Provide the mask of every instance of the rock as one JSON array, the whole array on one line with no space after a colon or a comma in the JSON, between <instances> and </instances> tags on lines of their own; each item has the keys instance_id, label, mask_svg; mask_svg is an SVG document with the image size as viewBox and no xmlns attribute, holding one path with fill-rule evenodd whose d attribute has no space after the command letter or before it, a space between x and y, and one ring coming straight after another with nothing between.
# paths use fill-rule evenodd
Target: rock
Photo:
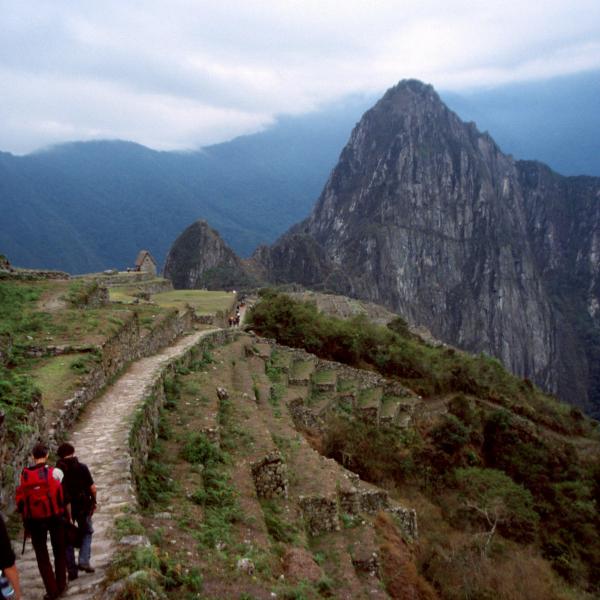
<instances>
[{"instance_id":1,"label":"rock","mask_svg":"<svg viewBox=\"0 0 600 600\"><path fill-rule=\"evenodd\" d=\"M119 539L119 543L124 545L135 546L142 546L147 547L152 546L147 536L141 535L129 535L123 537Z\"/></svg>"},{"instance_id":2,"label":"rock","mask_svg":"<svg viewBox=\"0 0 600 600\"><path fill-rule=\"evenodd\" d=\"M282 561L285 577L295 583L302 581L306 581L314 583L320 580L323 576L323 572L321 568L316 562L311 554L305 548L291 548L284 555Z\"/></svg>"},{"instance_id":3,"label":"rock","mask_svg":"<svg viewBox=\"0 0 600 600\"><path fill-rule=\"evenodd\" d=\"M589 406L590 397L600 404L600 233L600 178L564 177L538 162L517 161L502 152L488 133L480 133L473 123L464 123L444 105L432 87L410 79L390 89L357 124L311 215L278 239L272 247L259 247L248 263L265 281L325 287L329 290L382 305L427 328L435 338L475 353L485 352L500 359L508 369L566 400L600 415L600 406ZM466 393L472 384L462 373L456 373Z\"/></svg>"},{"instance_id":4,"label":"rock","mask_svg":"<svg viewBox=\"0 0 600 600\"><path fill-rule=\"evenodd\" d=\"M226 388L221 387L217 387L216 389L217 395L219 400L225 400L229 398L229 394Z\"/></svg>"},{"instance_id":5,"label":"rock","mask_svg":"<svg viewBox=\"0 0 600 600\"><path fill-rule=\"evenodd\" d=\"M236 567L238 570L243 572L250 576L254 574L255 570L255 566L252 560L248 558L240 558L237 562Z\"/></svg>"},{"instance_id":6,"label":"rock","mask_svg":"<svg viewBox=\"0 0 600 600\"><path fill-rule=\"evenodd\" d=\"M132 573L127 577L116 582L109 586L102 597L107 599L120 598L122 593L124 592L129 584L134 583L138 586L146 584L145 597L149 599L159 598L160 596L150 588L154 578L151 574L143 570L139 570Z\"/></svg>"},{"instance_id":7,"label":"rock","mask_svg":"<svg viewBox=\"0 0 600 600\"><path fill-rule=\"evenodd\" d=\"M154 516L154 518L159 519L169 520L173 518L171 513L169 512L159 512L161 513L156 513Z\"/></svg>"},{"instance_id":8,"label":"rock","mask_svg":"<svg viewBox=\"0 0 600 600\"><path fill-rule=\"evenodd\" d=\"M352 562L356 570L374 577L379 577L380 569L380 562L378 554L374 552L363 551L359 550L352 557Z\"/></svg>"},{"instance_id":9,"label":"rock","mask_svg":"<svg viewBox=\"0 0 600 600\"><path fill-rule=\"evenodd\" d=\"M245 285L252 284L253 278L245 271L241 261L222 239L217 232L210 228L206 221L199 220L188 227L175 241L170 249L165 263L164 276L172 281L173 285L176 289L231 289L235 285Z\"/></svg>"}]
</instances>

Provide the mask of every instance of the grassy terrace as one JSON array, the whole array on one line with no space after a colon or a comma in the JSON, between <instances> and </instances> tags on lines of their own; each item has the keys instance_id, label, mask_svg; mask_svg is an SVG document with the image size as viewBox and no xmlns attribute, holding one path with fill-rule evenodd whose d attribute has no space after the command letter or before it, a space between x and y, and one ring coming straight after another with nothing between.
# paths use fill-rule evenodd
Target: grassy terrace
<instances>
[{"instance_id":1,"label":"grassy terrace","mask_svg":"<svg viewBox=\"0 0 600 600\"><path fill-rule=\"evenodd\" d=\"M172 311L190 303L201 315L227 309L235 298L229 293L194 291L176 291L159 294L156 303L125 304L113 303L97 308L75 307L71 301L87 279L79 278L75 280L0 281L0 409L6 413L11 430L17 431L19 424L27 414L29 404L40 392L45 409L55 410L82 384L82 380L94 367L99 358L97 348L123 328L131 319L138 318L142 333L152 330ZM74 352L55 357L33 357L29 355L30 349L42 349L49 346L73 346ZM136 285L111 290L111 300L127 298L126 292L136 290Z\"/></svg>"},{"instance_id":2,"label":"grassy terrace","mask_svg":"<svg viewBox=\"0 0 600 600\"><path fill-rule=\"evenodd\" d=\"M227 311L232 307L235 301L235 295L229 292L196 290L174 290L153 295L152 298L159 306L166 308L176 308L179 310L184 309L186 305L190 305L195 311L197 315L202 315L214 314L220 311Z\"/></svg>"},{"instance_id":3,"label":"grassy terrace","mask_svg":"<svg viewBox=\"0 0 600 600\"><path fill-rule=\"evenodd\" d=\"M314 370L314 362L310 360L305 361L295 361L292 367L291 374L292 378L297 379L309 379Z\"/></svg>"},{"instance_id":4,"label":"grassy terrace","mask_svg":"<svg viewBox=\"0 0 600 600\"><path fill-rule=\"evenodd\" d=\"M337 381L337 375L336 371L332 370L318 370L313 375L313 380L315 384L324 384L335 385Z\"/></svg>"}]
</instances>

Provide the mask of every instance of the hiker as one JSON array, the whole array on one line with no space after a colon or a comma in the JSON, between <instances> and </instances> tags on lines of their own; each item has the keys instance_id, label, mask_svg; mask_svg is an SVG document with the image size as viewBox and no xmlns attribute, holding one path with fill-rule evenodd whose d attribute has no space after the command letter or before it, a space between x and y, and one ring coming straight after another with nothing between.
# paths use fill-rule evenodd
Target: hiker
<instances>
[{"instance_id":1,"label":"hiker","mask_svg":"<svg viewBox=\"0 0 600 600\"><path fill-rule=\"evenodd\" d=\"M78 557L78 564L76 564L74 548L77 544L69 535L67 539L66 556L69 580L77 579L79 571L84 571L91 574L96 570L90 565L92 536L93 532L92 517L97 505L96 500L96 487L88 467L84 464L79 462L75 455L75 448L69 443L64 443L59 446L57 453L60 458L57 465L64 473L63 486L65 496L71 507L71 514L72 522L77 525L80 547Z\"/></svg>"},{"instance_id":2,"label":"hiker","mask_svg":"<svg viewBox=\"0 0 600 600\"><path fill-rule=\"evenodd\" d=\"M20 600L21 598L18 572L15 563L15 556L6 528L4 521L0 515L0 570L2 571L2 575L10 582L14 591L13 600Z\"/></svg>"},{"instance_id":3,"label":"hiker","mask_svg":"<svg viewBox=\"0 0 600 600\"><path fill-rule=\"evenodd\" d=\"M43 443L38 443L32 448L33 465L25 468L21 473L20 484L16 491L17 510L22 514L25 530L30 533L40 573L47 593L43 600L53 600L61 596L67 587L66 575L65 518L68 508L65 504L61 482L64 474L61 470L47 465L48 449ZM49 533L54 557L54 572L50 562L47 546L47 534Z\"/></svg>"}]
</instances>

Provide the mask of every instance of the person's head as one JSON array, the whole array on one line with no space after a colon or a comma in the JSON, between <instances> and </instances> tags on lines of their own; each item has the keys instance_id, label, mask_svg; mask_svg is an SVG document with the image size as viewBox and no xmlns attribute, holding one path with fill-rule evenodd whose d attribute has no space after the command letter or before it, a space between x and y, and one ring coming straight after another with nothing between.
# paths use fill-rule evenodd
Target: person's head
<instances>
[{"instance_id":1,"label":"person's head","mask_svg":"<svg viewBox=\"0 0 600 600\"><path fill-rule=\"evenodd\" d=\"M36 463L40 462L44 462L47 460L49 452L47 447L43 442L39 442L32 448L32 457Z\"/></svg>"},{"instance_id":2,"label":"person's head","mask_svg":"<svg viewBox=\"0 0 600 600\"><path fill-rule=\"evenodd\" d=\"M73 445L67 442L65 442L58 447L57 452L58 455L61 459L68 458L74 455L75 450Z\"/></svg>"}]
</instances>

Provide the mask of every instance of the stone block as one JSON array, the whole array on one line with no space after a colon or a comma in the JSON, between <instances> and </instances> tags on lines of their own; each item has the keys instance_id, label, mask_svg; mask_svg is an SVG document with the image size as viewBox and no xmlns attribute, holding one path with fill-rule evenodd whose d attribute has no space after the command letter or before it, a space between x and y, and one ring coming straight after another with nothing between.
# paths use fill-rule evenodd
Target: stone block
<instances>
[{"instance_id":1,"label":"stone block","mask_svg":"<svg viewBox=\"0 0 600 600\"><path fill-rule=\"evenodd\" d=\"M387 508L389 513L393 515L398 523L403 534L407 537L412 540L418 539L418 531L417 514L415 509L410 509L397 506Z\"/></svg>"},{"instance_id":2,"label":"stone block","mask_svg":"<svg viewBox=\"0 0 600 600\"><path fill-rule=\"evenodd\" d=\"M344 490L339 490L338 496L340 507L340 512L345 514L356 515L361 512L361 492L356 488L351 488Z\"/></svg>"},{"instance_id":3,"label":"stone block","mask_svg":"<svg viewBox=\"0 0 600 600\"><path fill-rule=\"evenodd\" d=\"M263 498L283 497L287 498L288 494L288 479L287 466L283 461L281 455L278 451L273 451L268 454L262 459L252 464L251 468L257 496Z\"/></svg>"},{"instance_id":4,"label":"stone block","mask_svg":"<svg viewBox=\"0 0 600 600\"><path fill-rule=\"evenodd\" d=\"M360 511L370 514L375 514L378 512L387 508L389 504L389 497L387 492L383 490L366 490L360 492Z\"/></svg>"},{"instance_id":5,"label":"stone block","mask_svg":"<svg viewBox=\"0 0 600 600\"><path fill-rule=\"evenodd\" d=\"M314 536L327 532L340 530L337 503L335 498L329 498L321 496L300 496L299 502L306 528L309 535Z\"/></svg>"}]
</instances>

